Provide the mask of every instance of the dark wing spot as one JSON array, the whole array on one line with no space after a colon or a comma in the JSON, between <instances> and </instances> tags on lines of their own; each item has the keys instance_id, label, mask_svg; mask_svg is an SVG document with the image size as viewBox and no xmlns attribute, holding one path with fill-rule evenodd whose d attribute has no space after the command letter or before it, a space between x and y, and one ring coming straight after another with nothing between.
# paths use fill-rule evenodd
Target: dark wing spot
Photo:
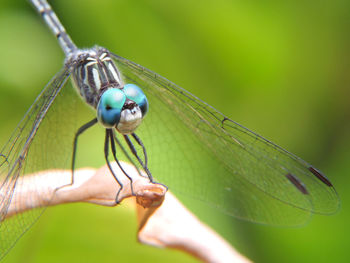
<instances>
[{"instance_id":1,"label":"dark wing spot","mask_svg":"<svg viewBox=\"0 0 350 263\"><path fill-rule=\"evenodd\" d=\"M326 176L325 176L319 171L313 167L309 167L308 170L312 173L320 180L325 184L330 187L334 186L332 184Z\"/></svg>"},{"instance_id":2,"label":"dark wing spot","mask_svg":"<svg viewBox=\"0 0 350 263\"><path fill-rule=\"evenodd\" d=\"M300 180L296 177L293 175L289 173L285 175L290 182L303 194L309 194L306 188L302 182L300 182Z\"/></svg>"}]
</instances>

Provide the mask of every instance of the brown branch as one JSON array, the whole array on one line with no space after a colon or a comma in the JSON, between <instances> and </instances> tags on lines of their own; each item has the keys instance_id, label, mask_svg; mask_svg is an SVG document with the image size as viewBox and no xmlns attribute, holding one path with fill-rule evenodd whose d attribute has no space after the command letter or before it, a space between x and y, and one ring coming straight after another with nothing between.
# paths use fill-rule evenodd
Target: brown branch
<instances>
[{"instance_id":1,"label":"brown branch","mask_svg":"<svg viewBox=\"0 0 350 263\"><path fill-rule=\"evenodd\" d=\"M177 200L174 195L167 191L163 185L150 183L147 177L140 176L132 165L122 163L123 167L133 180L133 187L136 198L139 225L138 240L142 243L154 246L179 249L188 253L206 262L251 262L236 251L231 245L211 229L200 221ZM18 184L10 205L7 217L40 206L48 206L74 202L87 202L105 206L116 206L115 199L120 187L109 171L107 165L99 169L85 168L76 170L74 174L74 184L70 186L71 178L71 170L53 170L43 171L33 175L28 175L19 179ZM113 166L118 178L124 186L119 195L120 202L126 198L132 197L130 182L117 166Z\"/></svg>"}]
</instances>

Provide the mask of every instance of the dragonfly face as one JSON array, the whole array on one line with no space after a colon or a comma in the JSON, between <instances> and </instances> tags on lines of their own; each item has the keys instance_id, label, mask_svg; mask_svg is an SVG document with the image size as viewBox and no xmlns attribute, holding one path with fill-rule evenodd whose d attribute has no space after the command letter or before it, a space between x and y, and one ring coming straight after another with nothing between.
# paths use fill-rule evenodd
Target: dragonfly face
<instances>
[{"instance_id":1,"label":"dragonfly face","mask_svg":"<svg viewBox=\"0 0 350 263\"><path fill-rule=\"evenodd\" d=\"M97 117L100 123L106 128L116 128L121 134L129 134L133 133L142 121L148 110L148 102L146 97L142 90L137 86L133 84L125 84L123 83L118 70L106 49L97 47L87 50L83 50L69 59L76 61L73 65L73 72L72 76L74 84L84 101L97 110Z\"/></svg>"},{"instance_id":2,"label":"dragonfly face","mask_svg":"<svg viewBox=\"0 0 350 263\"><path fill-rule=\"evenodd\" d=\"M146 114L148 110L148 102L146 97L142 91L139 87L133 84L127 84L120 88L112 88L108 89L102 94L99 102L97 108L97 114L99 122L106 128L116 128L120 133L124 134L128 134L133 133L140 124L143 118Z\"/></svg>"}]
</instances>

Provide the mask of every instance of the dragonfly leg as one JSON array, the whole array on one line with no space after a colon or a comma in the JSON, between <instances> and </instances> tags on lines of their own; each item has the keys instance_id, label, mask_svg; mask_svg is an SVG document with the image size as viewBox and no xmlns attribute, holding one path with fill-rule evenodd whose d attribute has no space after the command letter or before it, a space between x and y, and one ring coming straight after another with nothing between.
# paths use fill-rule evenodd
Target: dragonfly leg
<instances>
[{"instance_id":1,"label":"dragonfly leg","mask_svg":"<svg viewBox=\"0 0 350 263\"><path fill-rule=\"evenodd\" d=\"M148 159L146 149L141 140L135 133L132 133L132 135L135 140L142 148L144 156L145 163L145 167L148 167Z\"/></svg>"},{"instance_id":2,"label":"dragonfly leg","mask_svg":"<svg viewBox=\"0 0 350 263\"><path fill-rule=\"evenodd\" d=\"M119 195L122 189L123 189L123 185L119 180L115 173L114 172L110 163L108 159L109 151L109 145L110 137L112 134L110 131L110 129L106 129L105 144L104 150L105 158L107 165L110 171L117 182L120 186L120 189L119 189L115 199L116 204L119 204Z\"/></svg>"},{"instance_id":3,"label":"dragonfly leg","mask_svg":"<svg viewBox=\"0 0 350 263\"><path fill-rule=\"evenodd\" d=\"M139 175L140 176L144 176L141 173L140 169L139 168L135 163L134 161L130 156L128 152L118 139L116 134L114 130L113 131L113 137L115 141L126 157L131 164L136 168Z\"/></svg>"},{"instance_id":4,"label":"dragonfly leg","mask_svg":"<svg viewBox=\"0 0 350 263\"><path fill-rule=\"evenodd\" d=\"M159 184L163 186L167 189L169 188L165 185L161 183L155 182L151 173L148 168L148 159L146 149L140 138L134 133L132 133L132 135L136 142L142 147L145 161L145 163L143 163L141 159L138 155L134 145L133 144L128 135L124 135L124 137L131 151L141 165L144 169L151 183Z\"/></svg>"},{"instance_id":5,"label":"dragonfly leg","mask_svg":"<svg viewBox=\"0 0 350 263\"><path fill-rule=\"evenodd\" d=\"M133 181L132 179L123 168L120 163L117 157L116 156L116 149L114 140L113 135L113 131L110 129L109 129L105 132L109 133L110 140L111 144L111 148L113 156L116 162L121 170L124 174L130 181L130 186L132 195L135 195L133 188Z\"/></svg>"},{"instance_id":6,"label":"dragonfly leg","mask_svg":"<svg viewBox=\"0 0 350 263\"><path fill-rule=\"evenodd\" d=\"M89 128L91 127L98 122L97 118L95 118L82 126L79 128L74 137L73 148L72 159L71 168L72 172L71 177L71 182L68 184L61 186L56 189L56 191L63 188L64 187L70 186L74 184L74 177L75 163L77 148L77 144L79 135L80 135Z\"/></svg>"},{"instance_id":7,"label":"dragonfly leg","mask_svg":"<svg viewBox=\"0 0 350 263\"><path fill-rule=\"evenodd\" d=\"M139 156L138 157L137 151L135 147L130 139L128 135L124 135L124 137L129 147L129 148L134 156L136 157L138 161L144 169L148 176L151 183L153 183L154 182L153 177L147 166L147 156L145 148L139 138L137 136L138 140L135 139L138 143L143 149L143 150L145 157L145 163L143 163L143 162ZM140 141L141 143L141 144L139 143Z\"/></svg>"},{"instance_id":8,"label":"dragonfly leg","mask_svg":"<svg viewBox=\"0 0 350 263\"><path fill-rule=\"evenodd\" d=\"M78 139L79 135L80 135L89 128L96 124L98 120L96 118L92 120L80 127L76 133L74 139L73 148L72 159L71 168L72 172L71 179L71 184L69 185L73 185L74 183L74 176L75 164L77 145Z\"/></svg>"}]
</instances>

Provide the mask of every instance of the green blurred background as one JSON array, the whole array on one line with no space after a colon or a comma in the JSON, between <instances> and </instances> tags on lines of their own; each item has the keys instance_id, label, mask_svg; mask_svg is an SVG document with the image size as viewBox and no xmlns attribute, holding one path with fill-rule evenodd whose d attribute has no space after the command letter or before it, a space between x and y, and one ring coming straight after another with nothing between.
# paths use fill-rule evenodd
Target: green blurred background
<instances>
[{"instance_id":1,"label":"green blurred background","mask_svg":"<svg viewBox=\"0 0 350 263\"><path fill-rule=\"evenodd\" d=\"M78 47L89 47L97 43L156 72L196 95L233 119L296 154L324 171L333 182L342 200L342 208L335 216L315 216L309 224L300 228L284 228L258 225L228 218L223 227L213 225L246 256L257 262L345 262L349 259L350 211L348 203L350 178L350 155L349 50L350 2L345 0L323 1L272 1L184 0L171 1L159 0L63 0L50 2ZM48 209L33 228L18 243L3 262L138 262L197 262L183 253L142 246L136 242L136 218L132 207L125 205L115 208L98 207L86 204L73 204ZM64 57L56 41L26 0L0 0L0 142L4 143L36 96L52 76L61 68ZM227 220L232 224L228 230Z\"/></svg>"}]
</instances>

